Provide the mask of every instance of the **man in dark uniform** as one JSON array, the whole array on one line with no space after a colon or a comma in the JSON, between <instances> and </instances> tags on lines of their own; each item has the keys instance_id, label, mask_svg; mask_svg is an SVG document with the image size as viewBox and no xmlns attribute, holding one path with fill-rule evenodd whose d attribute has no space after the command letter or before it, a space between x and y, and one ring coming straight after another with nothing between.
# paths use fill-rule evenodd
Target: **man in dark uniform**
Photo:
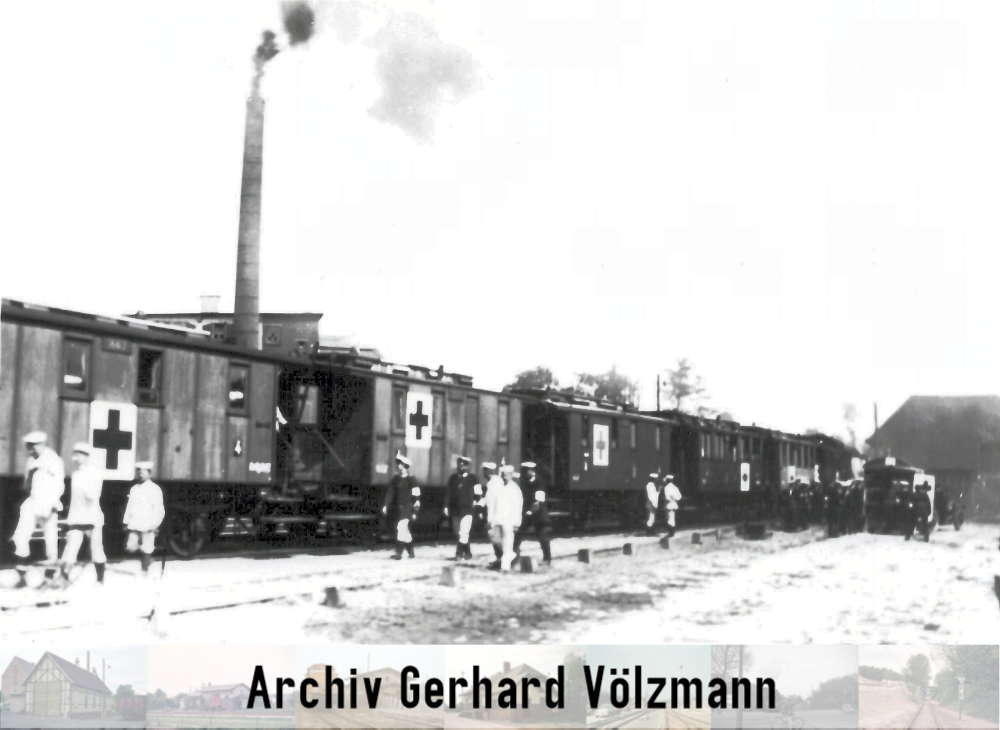
<instances>
[{"instance_id":1,"label":"man in dark uniform","mask_svg":"<svg viewBox=\"0 0 1000 730\"><path fill-rule=\"evenodd\" d=\"M865 494L862 480L852 480L851 486L847 487L844 499L844 523L849 533L855 533L863 531L865 527Z\"/></svg>"},{"instance_id":2,"label":"man in dark uniform","mask_svg":"<svg viewBox=\"0 0 1000 730\"><path fill-rule=\"evenodd\" d=\"M923 538L925 542L929 542L929 538L931 530L933 507L930 492L930 485L925 483L918 486L914 496L914 523Z\"/></svg>"},{"instance_id":3,"label":"man in dark uniform","mask_svg":"<svg viewBox=\"0 0 1000 730\"><path fill-rule=\"evenodd\" d=\"M388 519L390 526L394 526L396 534L395 551L391 558L400 561L404 547L410 559L414 557L413 539L410 530L411 522L415 522L420 506L420 488L415 478L408 473L412 462L401 454L397 453L396 460L397 473L392 479L383 504L382 512Z\"/></svg>"},{"instance_id":4,"label":"man in dark uniform","mask_svg":"<svg viewBox=\"0 0 1000 730\"><path fill-rule=\"evenodd\" d=\"M908 490L901 488L898 494L898 513L897 524L902 528L902 532L906 541L910 540L916 527L916 504L915 495Z\"/></svg>"},{"instance_id":5,"label":"man in dark uniform","mask_svg":"<svg viewBox=\"0 0 1000 730\"><path fill-rule=\"evenodd\" d=\"M843 515L842 504L842 487L838 482L834 481L826 488L826 500L825 506L827 530L827 537L832 538L838 537L844 532L845 528L842 522Z\"/></svg>"},{"instance_id":6,"label":"man in dark uniform","mask_svg":"<svg viewBox=\"0 0 1000 730\"><path fill-rule=\"evenodd\" d=\"M520 545L527 530L533 526L542 551L543 563L547 565L551 563L550 541L551 519L548 508L546 487L542 479L537 473L537 465L533 462L525 462L520 465L524 473L521 483L524 510L521 528L515 533L514 550L516 557L520 558Z\"/></svg>"},{"instance_id":7,"label":"man in dark uniform","mask_svg":"<svg viewBox=\"0 0 1000 730\"><path fill-rule=\"evenodd\" d=\"M474 512L477 504L482 498L483 490L475 476L470 473L469 468L471 461L467 456L458 456L456 470L449 478L444 516L458 523L458 539L455 556L456 560L472 558L471 548L469 544Z\"/></svg>"}]
</instances>

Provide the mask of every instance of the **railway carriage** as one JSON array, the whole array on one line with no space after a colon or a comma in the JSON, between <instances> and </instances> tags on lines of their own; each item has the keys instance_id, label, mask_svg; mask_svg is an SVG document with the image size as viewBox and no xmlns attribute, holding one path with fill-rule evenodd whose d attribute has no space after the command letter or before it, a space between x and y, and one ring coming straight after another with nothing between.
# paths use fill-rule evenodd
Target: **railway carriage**
<instances>
[{"instance_id":1,"label":"railway carriage","mask_svg":"<svg viewBox=\"0 0 1000 730\"><path fill-rule=\"evenodd\" d=\"M378 505L392 474L395 453L405 452L413 462L415 475L425 487L425 519L432 521L443 502L443 490L454 454L464 453L475 459L520 460L520 398L473 388L471 378L415 366L396 366L369 359L297 350L287 356L223 344L206 333L129 318L109 318L3 300L0 358L0 533L6 538L13 530L21 499L25 458L19 437L32 430L44 430L68 467L73 442L90 441L106 482L101 504L106 516L106 543L112 552L122 543L121 519L136 460L155 462L154 479L163 487L168 516L161 533L175 554L193 555L218 534L274 535L303 533L374 532L378 524Z\"/></svg>"},{"instance_id":2,"label":"railway carriage","mask_svg":"<svg viewBox=\"0 0 1000 730\"><path fill-rule=\"evenodd\" d=\"M672 468L672 442L675 424L672 420L642 414L627 406L555 391L519 390L513 393L525 398L523 409L524 458L534 460L550 486L554 511L559 516L569 517L575 527L610 522L631 526L639 524L644 511L645 487L651 472L665 472Z\"/></svg>"}]
</instances>

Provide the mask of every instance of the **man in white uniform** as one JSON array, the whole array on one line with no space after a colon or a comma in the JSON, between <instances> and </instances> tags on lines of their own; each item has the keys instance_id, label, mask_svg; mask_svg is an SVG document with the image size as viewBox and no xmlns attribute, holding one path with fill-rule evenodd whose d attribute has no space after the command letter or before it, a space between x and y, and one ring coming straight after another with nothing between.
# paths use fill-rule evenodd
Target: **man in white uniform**
<instances>
[{"instance_id":1,"label":"man in white uniform","mask_svg":"<svg viewBox=\"0 0 1000 730\"><path fill-rule=\"evenodd\" d=\"M669 474L664 477L665 485L663 492L666 503L668 533L669 537L673 537L675 533L676 523L676 515L682 495L678 487L673 482L674 476Z\"/></svg>"},{"instance_id":2,"label":"man in white uniform","mask_svg":"<svg viewBox=\"0 0 1000 730\"><path fill-rule=\"evenodd\" d=\"M521 524L522 518L523 498L520 487L514 480L514 466L506 465L500 470L501 482L499 486L494 486L492 479L486 495L487 518L493 543L500 546L501 552L499 567L500 571L509 571L515 556L514 547L515 532Z\"/></svg>"},{"instance_id":3,"label":"man in white uniform","mask_svg":"<svg viewBox=\"0 0 1000 730\"><path fill-rule=\"evenodd\" d=\"M163 520L165 513L161 487L151 480L152 462L137 462L136 467L139 483L133 486L130 491L123 521L128 533L126 548L128 552L140 551L140 559L143 574L148 573L154 546L156 534Z\"/></svg>"},{"instance_id":4,"label":"man in white uniform","mask_svg":"<svg viewBox=\"0 0 1000 730\"><path fill-rule=\"evenodd\" d=\"M61 457L46 445L47 437L44 432L34 431L23 438L28 454L25 470L25 490L29 494L21 505L18 523L11 538L15 545L15 555L19 566L27 565L30 555L30 541L35 530L41 529L45 544L46 560L54 563L58 558L58 514L62 507L61 499L65 488L65 470ZM25 567L18 567L19 579L18 587L25 585Z\"/></svg>"},{"instance_id":5,"label":"man in white uniform","mask_svg":"<svg viewBox=\"0 0 1000 730\"><path fill-rule=\"evenodd\" d=\"M497 472L497 463L488 461L481 464L482 475L481 486L483 491L483 495L479 500L477 504L481 511L481 516L485 516L487 527L490 526L486 508L489 498L490 489L498 491L504 485ZM493 547L495 555L495 560L490 565L490 569L499 569L502 553L502 546L498 543L493 543ZM490 536L492 541L492 531L489 532Z\"/></svg>"},{"instance_id":6,"label":"man in white uniform","mask_svg":"<svg viewBox=\"0 0 1000 730\"><path fill-rule=\"evenodd\" d=\"M91 445L81 442L74 445L72 459L76 468L71 477L71 498L67 521L68 531L62 559L62 570L64 577L68 577L68 571L77 561L79 551L85 538L89 540L91 557L95 567L98 583L103 583L106 560L103 544L104 517L100 504L103 485L102 474L90 463Z\"/></svg>"},{"instance_id":7,"label":"man in white uniform","mask_svg":"<svg viewBox=\"0 0 1000 730\"><path fill-rule=\"evenodd\" d=\"M663 485L661 481L661 477L659 473L650 473L646 488L646 508L647 512L646 525L647 534L653 535L654 531L654 527L663 489Z\"/></svg>"}]
</instances>

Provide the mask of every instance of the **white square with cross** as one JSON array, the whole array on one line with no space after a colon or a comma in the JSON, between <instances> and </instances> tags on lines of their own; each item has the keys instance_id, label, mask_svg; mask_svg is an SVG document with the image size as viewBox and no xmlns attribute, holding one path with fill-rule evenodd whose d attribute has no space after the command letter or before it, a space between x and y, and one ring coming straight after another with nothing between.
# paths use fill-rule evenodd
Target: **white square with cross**
<instances>
[{"instance_id":1,"label":"white square with cross","mask_svg":"<svg viewBox=\"0 0 1000 730\"><path fill-rule=\"evenodd\" d=\"M429 449L432 441L433 423L433 395L429 392L420 392L408 391L407 396L407 405L405 427L405 446L412 448L420 448Z\"/></svg>"},{"instance_id":2,"label":"white square with cross","mask_svg":"<svg viewBox=\"0 0 1000 730\"><path fill-rule=\"evenodd\" d=\"M593 466L609 466L610 442L610 429L608 425L602 424L593 424Z\"/></svg>"},{"instance_id":3,"label":"white square with cross","mask_svg":"<svg viewBox=\"0 0 1000 730\"><path fill-rule=\"evenodd\" d=\"M103 471L104 480L132 480L135 475L137 428L137 406L133 403L101 401L93 401L90 408L90 442L93 448L91 463L96 469Z\"/></svg>"}]
</instances>

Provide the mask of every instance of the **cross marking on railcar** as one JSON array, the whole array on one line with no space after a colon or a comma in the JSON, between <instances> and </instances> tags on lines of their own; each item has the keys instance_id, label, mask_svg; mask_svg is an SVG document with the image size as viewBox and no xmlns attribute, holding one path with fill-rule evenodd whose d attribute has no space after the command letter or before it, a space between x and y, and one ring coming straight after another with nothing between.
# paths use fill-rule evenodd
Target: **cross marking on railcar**
<instances>
[{"instance_id":1,"label":"cross marking on railcar","mask_svg":"<svg viewBox=\"0 0 1000 730\"><path fill-rule=\"evenodd\" d=\"M423 401L418 401L416 412L410 415L408 423L416 428L416 439L419 440L422 438L422 430L429 425L429 420L426 414L423 413Z\"/></svg>"},{"instance_id":2,"label":"cross marking on railcar","mask_svg":"<svg viewBox=\"0 0 1000 730\"><path fill-rule=\"evenodd\" d=\"M108 422L107 429L94 430L94 448L106 449L106 469L115 471L118 467L119 457L119 451L132 450L133 433L120 430L121 416L121 411L112 409L108 411Z\"/></svg>"},{"instance_id":3,"label":"cross marking on railcar","mask_svg":"<svg viewBox=\"0 0 1000 730\"><path fill-rule=\"evenodd\" d=\"M597 455L602 462L604 459L604 454L607 444L600 435L595 445L597 451Z\"/></svg>"}]
</instances>

